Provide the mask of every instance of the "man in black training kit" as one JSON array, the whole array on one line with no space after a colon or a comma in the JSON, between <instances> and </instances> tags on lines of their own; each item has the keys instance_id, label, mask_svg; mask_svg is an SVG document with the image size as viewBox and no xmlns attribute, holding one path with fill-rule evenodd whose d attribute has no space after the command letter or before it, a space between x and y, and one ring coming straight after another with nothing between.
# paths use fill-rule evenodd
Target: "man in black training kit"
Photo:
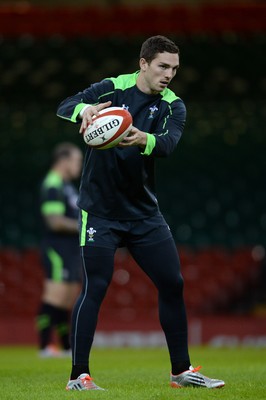
<instances>
[{"instance_id":1,"label":"man in black training kit","mask_svg":"<svg viewBox=\"0 0 266 400\"><path fill-rule=\"evenodd\" d=\"M159 209L154 185L154 162L157 157L165 157L173 152L182 134L185 122L186 110L183 101L167 88L179 68L179 50L175 43L163 36L154 36L146 40L141 47L139 64L140 70L134 73L106 79L63 101L58 108L58 116L73 122L82 121L79 133L83 133L94 117L102 110L112 105L127 108L133 118L133 126L130 133L117 147L106 150L99 150L88 148L85 158L78 201L78 205L81 210L80 242L84 276L83 289L73 311L71 342L72 346L72 371L66 390L102 390L91 380L88 362L97 322L98 313L113 273L115 251L118 247L126 246L135 260L153 282L158 290L160 323L165 334L171 362L170 385L175 388L190 386L213 388L224 386L224 382L204 376L191 366L188 348L186 312L183 297L183 282L177 250L171 232Z\"/></svg>"},{"instance_id":2,"label":"man in black training kit","mask_svg":"<svg viewBox=\"0 0 266 400\"><path fill-rule=\"evenodd\" d=\"M83 157L81 150L75 145L67 142L57 144L52 153L51 166L42 183L40 197L40 205L43 222L43 236L41 244L41 251L45 277L41 302L36 321L39 337L39 354L41 358L66 356L71 356L69 334L69 314L80 291L81 273L81 265L78 244L78 208L76 204L78 193L71 181L80 177ZM52 344L52 335L54 328L57 331L63 351L58 351Z\"/></svg>"}]
</instances>

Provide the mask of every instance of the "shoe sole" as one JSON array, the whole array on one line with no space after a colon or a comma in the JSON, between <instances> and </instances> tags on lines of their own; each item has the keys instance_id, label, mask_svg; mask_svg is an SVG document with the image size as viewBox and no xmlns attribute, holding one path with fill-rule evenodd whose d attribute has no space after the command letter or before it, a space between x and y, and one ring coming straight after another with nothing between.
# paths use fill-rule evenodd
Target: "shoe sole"
<instances>
[{"instance_id":1,"label":"shoe sole","mask_svg":"<svg viewBox=\"0 0 266 400\"><path fill-rule=\"evenodd\" d=\"M203 386L196 386L198 385L192 386L194 385L188 386L184 386L180 385L175 382L170 382L170 386L175 389L180 389L188 387L199 388L203 388ZM223 384L216 386L209 389L217 389L221 388L225 386L225 384Z\"/></svg>"}]
</instances>

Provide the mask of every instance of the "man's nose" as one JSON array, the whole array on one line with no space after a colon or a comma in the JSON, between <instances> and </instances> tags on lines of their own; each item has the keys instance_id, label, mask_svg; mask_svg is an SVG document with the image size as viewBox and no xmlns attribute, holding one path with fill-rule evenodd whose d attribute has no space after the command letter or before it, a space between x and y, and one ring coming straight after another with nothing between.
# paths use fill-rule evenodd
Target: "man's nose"
<instances>
[{"instance_id":1,"label":"man's nose","mask_svg":"<svg viewBox=\"0 0 266 400\"><path fill-rule=\"evenodd\" d=\"M165 78L169 79L173 79L171 78L175 75L174 74L173 70L169 69L168 68L165 72Z\"/></svg>"}]
</instances>

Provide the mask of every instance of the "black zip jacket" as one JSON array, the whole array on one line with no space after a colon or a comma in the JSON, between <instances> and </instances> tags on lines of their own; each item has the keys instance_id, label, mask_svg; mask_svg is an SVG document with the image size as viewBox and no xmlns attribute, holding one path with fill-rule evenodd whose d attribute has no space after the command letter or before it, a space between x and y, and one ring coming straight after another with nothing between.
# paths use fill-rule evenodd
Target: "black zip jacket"
<instances>
[{"instance_id":1,"label":"black zip jacket","mask_svg":"<svg viewBox=\"0 0 266 400\"><path fill-rule=\"evenodd\" d=\"M137 88L136 83L138 72L131 74L121 75L116 78L109 78L97 83L93 84L82 92L66 99L59 105L57 115L62 118L76 123L81 121L79 114L86 104L94 105L111 100L112 106L123 107L128 109L132 116L134 126L142 131L147 132L147 144L145 150L135 146L125 148L114 148L103 150L88 148L86 152L79 193L78 206L87 212L103 218L121 220L136 220L156 215L159 211L155 188L154 165L156 157L166 157L174 150L183 132L186 116L186 109L183 101L168 88L156 95L148 95L142 92Z\"/></svg>"}]
</instances>

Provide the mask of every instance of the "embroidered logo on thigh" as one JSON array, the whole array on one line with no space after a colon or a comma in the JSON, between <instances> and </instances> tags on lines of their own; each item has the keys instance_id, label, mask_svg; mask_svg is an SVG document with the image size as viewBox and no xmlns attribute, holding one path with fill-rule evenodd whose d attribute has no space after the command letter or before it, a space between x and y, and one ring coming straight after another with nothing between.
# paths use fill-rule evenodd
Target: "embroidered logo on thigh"
<instances>
[{"instance_id":1,"label":"embroidered logo on thigh","mask_svg":"<svg viewBox=\"0 0 266 400\"><path fill-rule=\"evenodd\" d=\"M91 227L87 230L88 238L88 242L94 242L94 235L97 231L92 227Z\"/></svg>"}]
</instances>

